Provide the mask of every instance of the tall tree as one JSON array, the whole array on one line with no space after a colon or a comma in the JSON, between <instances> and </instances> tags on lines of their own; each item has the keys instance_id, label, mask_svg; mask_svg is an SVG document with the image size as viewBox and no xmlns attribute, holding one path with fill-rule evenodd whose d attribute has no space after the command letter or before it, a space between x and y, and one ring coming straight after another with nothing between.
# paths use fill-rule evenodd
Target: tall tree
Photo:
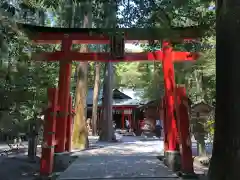
<instances>
[{"instance_id":1,"label":"tall tree","mask_svg":"<svg viewBox=\"0 0 240 180\"><path fill-rule=\"evenodd\" d=\"M8 46L6 56L2 57L4 49L1 46L1 63L0 72L6 74L5 82L3 74L1 74L0 79L1 83L0 92L2 98L0 106L4 105L4 112L0 109L0 119L2 112L4 116L1 120L1 130L7 133L10 131L15 133L14 135L18 136L19 131L24 133L29 130L28 127L31 119L36 120L45 103L47 103L46 88L52 86L56 83L57 71L57 65L44 64L31 61L31 53L27 50L39 51L39 50L43 51L47 49L51 51L52 50L51 46L46 45L45 47L31 44L23 33L19 30L14 21L17 19L27 23L44 25L48 22L43 20L48 18L38 14L38 8L19 5L20 2L16 1L10 1L11 6L6 9L7 12L11 12L13 16L8 13L1 13L0 25L2 30L0 34L3 34ZM29 12L31 10L33 12L25 14L25 12ZM5 124L5 119L9 121ZM31 20L28 16L32 16Z\"/></svg>"},{"instance_id":2,"label":"tall tree","mask_svg":"<svg viewBox=\"0 0 240 180\"><path fill-rule=\"evenodd\" d=\"M92 131L93 135L97 135L97 129L98 107L99 92L100 86L100 74L101 64L99 62L95 62L95 76L94 85L93 98L92 115Z\"/></svg>"},{"instance_id":3,"label":"tall tree","mask_svg":"<svg viewBox=\"0 0 240 180\"><path fill-rule=\"evenodd\" d=\"M87 147L88 145L88 132L86 127L87 109L87 101L86 103L87 97L87 88L88 88L87 84L88 66L88 62L80 62L77 68L77 75L76 96L76 101L75 105L76 113L74 120L73 135L73 146L74 148L83 149ZM82 27L85 28L91 28L92 26L92 2L93 1L89 0L88 1L82 2L82 6L81 10L83 11L83 23ZM81 45L80 52L87 52L88 50L88 45Z\"/></svg>"},{"instance_id":4,"label":"tall tree","mask_svg":"<svg viewBox=\"0 0 240 180\"><path fill-rule=\"evenodd\" d=\"M99 140L104 141L112 141L116 139L113 128L112 115L112 108L113 88L113 64L112 62L109 62L105 63L105 74L104 78L103 95L103 115L101 131L100 135ZM104 11L106 19L106 27L115 28L116 26L116 20L117 6L116 1L111 0L107 3L105 3Z\"/></svg>"},{"instance_id":5,"label":"tall tree","mask_svg":"<svg viewBox=\"0 0 240 180\"><path fill-rule=\"evenodd\" d=\"M93 94L92 119L91 121L92 125L92 131L93 135L97 135L98 123L97 125L98 113L98 107L100 87L101 66L102 64L98 62L95 62L95 70L94 87ZM104 2L99 1L94 3L95 8L100 9L102 10L98 11L93 11L95 12L94 17L95 15L95 19L94 19L96 27L99 28L103 27L104 28L106 24L106 18L102 18L102 17L104 13L104 6L105 6ZM105 47L102 45L97 45L97 52L101 52L105 50L106 49L106 45Z\"/></svg>"},{"instance_id":6,"label":"tall tree","mask_svg":"<svg viewBox=\"0 0 240 180\"><path fill-rule=\"evenodd\" d=\"M240 84L239 63L239 56L238 54L240 50L239 42L240 36L239 32L240 26L239 20L240 18L240 5L238 0L217 0L216 13L217 13L216 22L216 99L215 122L215 129L213 149L212 158L210 163L209 176L209 180L225 180L240 179L239 167L240 165L240 158L239 154L240 146L240 130L239 132L240 124L240 113L238 105L240 104L239 92L240 90L239 82Z\"/></svg>"}]
</instances>

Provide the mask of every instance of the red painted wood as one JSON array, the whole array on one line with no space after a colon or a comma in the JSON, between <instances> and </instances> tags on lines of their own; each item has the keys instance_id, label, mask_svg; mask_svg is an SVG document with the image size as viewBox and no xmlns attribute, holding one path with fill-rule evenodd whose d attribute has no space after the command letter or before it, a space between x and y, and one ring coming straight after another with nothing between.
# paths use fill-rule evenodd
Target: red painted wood
<instances>
[{"instance_id":1,"label":"red painted wood","mask_svg":"<svg viewBox=\"0 0 240 180\"><path fill-rule=\"evenodd\" d=\"M62 82L64 82L65 70L64 68L60 68L59 73L59 78L58 87L59 91L58 92L58 107L57 111L59 115L60 109L60 96L61 98L60 94L63 94L64 87L64 83ZM57 114L56 121L57 121L56 126L56 136L55 134L56 141L60 141L58 140L62 137L61 136L62 123L60 123L61 119ZM57 142L55 149L55 152L61 152L61 150L59 150L59 147Z\"/></svg>"},{"instance_id":2,"label":"red painted wood","mask_svg":"<svg viewBox=\"0 0 240 180\"><path fill-rule=\"evenodd\" d=\"M58 90L54 88L49 88L48 91L48 97L49 105L46 116L44 124L44 142L42 146L42 153L40 165L40 175L45 176L47 176L51 174L53 170L54 152L55 139L56 125L57 102L58 94Z\"/></svg>"},{"instance_id":3,"label":"red painted wood","mask_svg":"<svg viewBox=\"0 0 240 180\"><path fill-rule=\"evenodd\" d=\"M162 63L164 76L165 96L166 104L166 120L167 126L166 124L168 136L167 141L168 139L168 151L176 151L178 146L177 143L177 127L176 120L174 116L174 105L175 107L174 98L175 85L174 68L172 58L172 48L171 46L167 41L163 42L163 59Z\"/></svg>"},{"instance_id":4,"label":"red painted wood","mask_svg":"<svg viewBox=\"0 0 240 180\"><path fill-rule=\"evenodd\" d=\"M192 150L191 145L191 141L189 129L190 123L189 125L188 105L188 101L185 101L188 99L186 94L186 90L185 87L177 87L176 90L177 102L179 110L179 128L180 138L180 142L182 146L181 155L181 167L183 172L186 173L194 173L193 165Z\"/></svg>"},{"instance_id":5,"label":"red painted wood","mask_svg":"<svg viewBox=\"0 0 240 180\"><path fill-rule=\"evenodd\" d=\"M73 110L72 105L72 98L73 97L69 96L69 103L68 108L69 106L68 112L69 114L67 118L67 124L66 129L67 127L66 138L66 143L65 150L69 152L71 152L71 146L72 142L71 144L72 138L71 139L72 135L72 131L73 127L72 128L73 122L73 117L72 108Z\"/></svg>"},{"instance_id":6,"label":"red painted wood","mask_svg":"<svg viewBox=\"0 0 240 180\"><path fill-rule=\"evenodd\" d=\"M55 151L56 153L60 153L65 151L66 137L66 129L68 112L68 108L70 89L71 67L71 63L62 61L60 64L60 68L59 75L60 79L59 80L59 108L60 106L59 116L57 120L58 121L57 126L57 132L56 136L58 143L56 146ZM62 44L62 51L64 51L66 53L70 51L72 46L71 41L70 42L67 38Z\"/></svg>"},{"instance_id":7,"label":"red painted wood","mask_svg":"<svg viewBox=\"0 0 240 180\"><path fill-rule=\"evenodd\" d=\"M72 52L66 53L62 51L54 52L44 52L40 54L33 54L33 59L37 61L61 61L59 60L67 61L66 59L70 60L79 61L88 61L109 62L109 61L116 62L124 62L145 61L162 61L163 57L163 52L159 50L160 51L151 52L131 53L125 53L125 57L124 59L120 59L110 60L111 58L110 53L106 52L107 53L88 53ZM172 58L174 62L183 61L192 61L198 59L199 55L198 53L182 52L171 52L172 54Z\"/></svg>"},{"instance_id":8,"label":"red painted wood","mask_svg":"<svg viewBox=\"0 0 240 180\"><path fill-rule=\"evenodd\" d=\"M90 36L88 32L73 32L69 33L59 32L39 32L34 36L30 37L34 42L42 44L58 44L62 42L66 37L66 35L68 36L69 40L71 40L73 44L109 44L109 38L110 38L105 31L105 35L93 34L91 35ZM148 43L150 39L151 41L152 39L153 38L145 35L138 37L132 32L128 33L127 31L132 31L132 29L124 29L125 35L125 42L128 43L137 43L135 42ZM179 42L184 42L195 41L199 37L198 36L191 34L186 34L186 30L184 36L182 33L183 37L176 37L175 36L174 41ZM142 33L146 33L147 31L143 29L134 29L138 31L142 31ZM181 31L176 31L177 34ZM156 40L160 39L156 37L157 38ZM139 32L136 33L139 34Z\"/></svg>"}]
</instances>

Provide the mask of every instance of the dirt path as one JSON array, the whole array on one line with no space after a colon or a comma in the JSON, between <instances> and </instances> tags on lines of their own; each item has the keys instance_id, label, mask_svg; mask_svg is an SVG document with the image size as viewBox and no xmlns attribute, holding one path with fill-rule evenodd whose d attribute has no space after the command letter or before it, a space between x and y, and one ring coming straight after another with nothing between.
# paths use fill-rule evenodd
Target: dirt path
<instances>
[{"instance_id":1,"label":"dirt path","mask_svg":"<svg viewBox=\"0 0 240 180\"><path fill-rule=\"evenodd\" d=\"M129 158L132 163L142 160L141 162L146 161L150 162L149 157L152 156L156 156L162 153L163 147L163 142L154 140L150 141L139 141L141 140L136 141L136 138L129 137L125 137L123 143L101 143L97 142L97 137L90 137L90 148L91 150L79 152L75 152L79 155L86 155L93 156L100 155L106 157L110 161L114 161L108 156L118 155L125 156ZM39 175L40 159L40 155L41 147L38 148L38 156L34 162L29 160L27 156L27 143L24 148L23 148L17 153L10 153L9 156L0 156L0 179L5 180L34 180ZM197 174L202 174L207 173L207 168L195 163L194 167ZM151 159L152 163L151 167L152 171L156 171L157 165L160 162L153 159ZM7 145L0 145L0 151L9 149ZM126 163L126 160L120 158L120 162L122 162L122 164ZM130 173L135 173L134 169L132 169ZM108 164L109 167L112 167L112 163ZM120 170L125 171L125 168ZM144 158L139 158L142 156ZM132 156L134 153L134 157ZM123 165L121 167L125 167Z\"/></svg>"},{"instance_id":2,"label":"dirt path","mask_svg":"<svg viewBox=\"0 0 240 180\"><path fill-rule=\"evenodd\" d=\"M158 139L153 139L143 140L142 137L127 137L123 137L122 142L116 143L111 143L105 144L103 148L89 150L80 152L76 152L75 155L78 155L78 159L71 164L67 170L60 174L58 180L65 180L76 179L80 180L93 179L151 179L153 180L158 179L163 179L174 180L178 179L177 176L166 167L165 167L163 163L157 159L157 156L160 152L163 146L163 142Z\"/></svg>"}]
</instances>

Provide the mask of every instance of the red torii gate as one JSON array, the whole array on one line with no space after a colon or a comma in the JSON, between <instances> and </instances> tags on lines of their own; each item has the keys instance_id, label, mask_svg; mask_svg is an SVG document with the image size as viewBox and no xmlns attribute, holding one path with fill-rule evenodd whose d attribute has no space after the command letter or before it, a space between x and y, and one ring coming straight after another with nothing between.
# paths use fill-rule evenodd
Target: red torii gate
<instances>
[{"instance_id":1,"label":"red torii gate","mask_svg":"<svg viewBox=\"0 0 240 180\"><path fill-rule=\"evenodd\" d=\"M162 61L163 67L165 86L165 103L166 109L165 124L164 128L167 133L166 140L168 145L165 150L167 161L172 169L176 168L171 164L175 164L176 159L175 155L179 155L179 151L178 146L179 142L177 141L178 131L176 120L174 117L174 107L178 113L178 106L175 101L175 85L173 61L189 61L197 59L198 54L186 52L173 52L170 42L181 42L186 39L195 39L202 36L202 31L200 27L175 28L169 29L166 35L166 29L127 29L129 28L107 29L57 28L33 26L24 24L19 24L19 28L23 28L28 35L34 42L51 44L62 43L61 51L57 52L47 52L32 56L35 60L60 61L59 82L59 90L55 89L49 89L49 100L51 103L49 116L47 116L50 124L46 123L45 131L48 132L45 139L46 145L42 147L43 149L40 171L42 175L47 175L52 172L53 156L53 148L55 145L55 152L63 152L70 149L66 147L66 141L70 142L69 129L72 123L70 119L69 103L70 95L69 97L70 86L71 64L72 60L81 61L121 62L142 61ZM169 41L164 41L163 44L162 51L149 52L143 53L124 53L124 43L142 40L146 42L152 41L158 39L166 39ZM71 50L72 44L111 44L111 49L110 53L95 53L91 52L87 53L73 52ZM185 153L182 159L182 164L187 163L192 167L192 161L185 161L185 156L192 156L191 152L187 154ZM59 111L60 115L56 121L56 116L57 106L59 106ZM194 173L191 169L190 171L185 173ZM66 135L68 130L68 138ZM49 165L45 165L47 161ZM186 171L183 167L182 171ZM180 142L184 141L183 138Z\"/></svg>"}]
</instances>

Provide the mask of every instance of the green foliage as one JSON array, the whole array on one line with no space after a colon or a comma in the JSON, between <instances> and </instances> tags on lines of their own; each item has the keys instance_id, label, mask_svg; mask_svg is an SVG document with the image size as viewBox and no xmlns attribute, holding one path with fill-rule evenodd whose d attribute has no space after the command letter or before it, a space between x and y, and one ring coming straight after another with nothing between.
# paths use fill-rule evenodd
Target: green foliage
<instances>
[{"instance_id":1,"label":"green foliage","mask_svg":"<svg viewBox=\"0 0 240 180\"><path fill-rule=\"evenodd\" d=\"M0 71L0 100L2 108L0 120L0 128L11 129L11 124L16 124L20 127L37 114L46 104L46 88L57 85L58 75L58 63L50 63L34 62L31 58L31 52L38 51L51 51L60 47L51 45L37 46L32 44L23 33L18 30L15 23L16 20L27 23L41 25L49 25L53 23L55 26L66 27L81 27L83 22L82 15L86 10L83 1L71 0L67 1L57 0L52 1L38 0L31 1L26 0L24 2L18 0L14 6L4 1L0 3L0 58L1 62ZM175 45L175 50L201 51L201 57L196 63L186 64L188 63L175 64L176 76L175 76L177 83L186 85L188 93L192 100L204 99L207 103L212 103L215 96L215 35L214 31L215 21L215 11L208 8L214 2L206 0L171 1L165 0L161 1L155 0L154 1L144 0L120 1L116 1L118 8L118 16L117 21L119 27L144 27L142 28L155 27L187 26L191 25L207 24L209 28L204 38L197 44ZM161 63L155 62L136 62L132 63L121 63L115 64L114 77L115 87L141 88L145 90L144 97L151 99L156 99L163 95L164 91L163 80L163 76ZM110 5L109 1L99 1L93 0L92 3L94 27L103 27L106 19L103 9L109 9ZM94 63L89 63L88 86L93 88L94 78ZM75 70L78 64L74 61L72 73L72 93L75 89ZM157 47L143 45L143 50L149 50L160 49L162 45L158 44ZM4 119L10 118L12 123L8 125ZM89 48L93 51L97 50L96 45ZM102 70L101 81L103 81L103 72ZM74 49L80 49L77 45Z\"/></svg>"},{"instance_id":2,"label":"green foliage","mask_svg":"<svg viewBox=\"0 0 240 180\"><path fill-rule=\"evenodd\" d=\"M44 51L53 49L53 46L39 46L33 45L21 31L17 27L14 21L16 17L6 12L5 9L0 9L0 11L3 15L0 24L1 29L0 36L4 37L4 41L1 41L1 51L0 82L0 102L1 106L0 113L0 125L1 131L10 132L14 132L15 136L19 132L26 132L29 120L35 118L43 109L47 102L46 88L55 86L58 73L58 64L49 64L34 62L31 58L31 53L35 51ZM7 46L7 49L3 48Z\"/></svg>"},{"instance_id":3,"label":"green foliage","mask_svg":"<svg viewBox=\"0 0 240 180\"><path fill-rule=\"evenodd\" d=\"M136 85L139 83L141 83L141 79L140 81L139 76L142 74L137 71L137 67L139 63L118 63L115 67L115 86L117 87L121 87L136 88Z\"/></svg>"}]
</instances>

